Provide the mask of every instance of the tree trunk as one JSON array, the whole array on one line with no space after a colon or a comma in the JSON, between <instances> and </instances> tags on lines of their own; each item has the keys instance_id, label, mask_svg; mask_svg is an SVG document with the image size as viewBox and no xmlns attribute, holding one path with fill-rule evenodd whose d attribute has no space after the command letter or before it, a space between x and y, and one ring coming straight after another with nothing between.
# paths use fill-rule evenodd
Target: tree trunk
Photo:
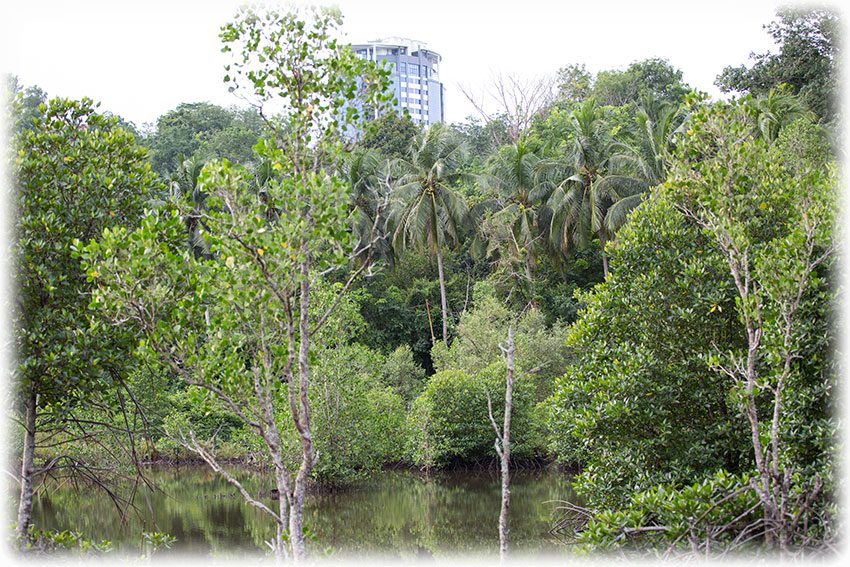
<instances>
[{"instance_id":1,"label":"tree trunk","mask_svg":"<svg viewBox=\"0 0 850 567\"><path fill-rule=\"evenodd\" d=\"M442 258L440 250L438 245L436 252L439 279L441 295L442 319L443 341L446 346L448 346L447 335L447 303L445 283L442 261Z\"/></svg>"},{"instance_id":2,"label":"tree trunk","mask_svg":"<svg viewBox=\"0 0 850 567\"><path fill-rule=\"evenodd\" d=\"M600 240L601 248L601 254L603 266L603 276L607 281L608 273L608 260L607 255L605 251L606 240L604 236L600 231L598 234Z\"/></svg>"},{"instance_id":3,"label":"tree trunk","mask_svg":"<svg viewBox=\"0 0 850 567\"><path fill-rule=\"evenodd\" d=\"M281 451L280 437L273 421L273 412L270 411L271 423L266 422L269 437L266 442L271 455L275 477L275 483L278 493L278 518L275 537L275 554L278 559L288 559L288 554L285 542L285 534L289 520L290 496L290 486L288 473L286 469Z\"/></svg>"},{"instance_id":4,"label":"tree trunk","mask_svg":"<svg viewBox=\"0 0 850 567\"><path fill-rule=\"evenodd\" d=\"M534 308L538 308L538 303L534 296L534 282L531 270L531 256L530 252L526 251L525 267L526 277L528 279L530 303Z\"/></svg>"},{"instance_id":5,"label":"tree trunk","mask_svg":"<svg viewBox=\"0 0 850 567\"><path fill-rule=\"evenodd\" d=\"M287 527L289 512L289 500L287 496L289 489L289 483L286 477L286 472L276 466L275 475L276 485L278 492L278 516L280 520L277 524L275 538L275 555L280 559L288 559L288 555L285 543L285 532Z\"/></svg>"},{"instance_id":6,"label":"tree trunk","mask_svg":"<svg viewBox=\"0 0 850 567\"><path fill-rule=\"evenodd\" d=\"M300 417L295 424L300 436L302 451L302 461L295 479L291 501L290 518L289 517L291 546L295 562L306 560L307 556L303 533L303 508L307 482L312 470L316 456L313 444L310 423L309 382L309 364L308 360L309 342L309 294L310 290L309 275L309 250L305 250L306 259L301 266L302 279L301 286L300 308L299 373L299 391Z\"/></svg>"},{"instance_id":7,"label":"tree trunk","mask_svg":"<svg viewBox=\"0 0 850 567\"><path fill-rule=\"evenodd\" d=\"M26 413L20 484L21 488L17 518L16 535L19 545L25 545L27 534L32 521L33 489L33 475L35 444L37 397L35 384L29 386L24 403Z\"/></svg>"},{"instance_id":8,"label":"tree trunk","mask_svg":"<svg viewBox=\"0 0 850 567\"><path fill-rule=\"evenodd\" d=\"M509 326L507 347L502 349L505 355L507 372L506 381L504 419L502 434L502 445L500 453L501 461L501 474L502 490L501 507L499 523L500 551L500 560L505 563L508 552L508 540L509 530L507 525L510 502L510 473L509 469L510 455L510 434L512 407L512 396L514 373L514 330Z\"/></svg>"}]
</instances>

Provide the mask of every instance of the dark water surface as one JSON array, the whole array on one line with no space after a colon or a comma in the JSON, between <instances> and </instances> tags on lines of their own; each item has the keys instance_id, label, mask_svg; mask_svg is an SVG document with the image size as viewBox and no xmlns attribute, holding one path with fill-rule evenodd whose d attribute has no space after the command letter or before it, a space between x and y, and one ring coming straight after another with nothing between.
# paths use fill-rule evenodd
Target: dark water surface
<instances>
[{"instance_id":1,"label":"dark water surface","mask_svg":"<svg viewBox=\"0 0 850 567\"><path fill-rule=\"evenodd\" d=\"M343 490L310 492L305 505L305 521L311 540L308 548L315 555L375 554L406 557L448 556L459 553L498 554L498 520L500 508L500 480L496 471L460 471L425 474L407 471L385 471ZM267 553L264 542L273 539L274 523L262 512L244 502L233 487L203 465L185 467L155 467L147 472L161 492L140 487L135 498L136 510L131 511L124 526L111 499L99 489L43 486L34 504L34 522L39 529L74 529L92 540L111 540L120 551L132 552L140 547L142 531L161 531L176 537L175 551L223 556ZM563 553L563 548L553 542L547 531L554 506L546 500L574 500L568 476L552 471L516 471L512 473L509 528L512 551L527 553ZM270 476L245 469L230 470L253 495L268 494L273 485ZM275 511L278 503L265 496L259 499Z\"/></svg>"}]
</instances>

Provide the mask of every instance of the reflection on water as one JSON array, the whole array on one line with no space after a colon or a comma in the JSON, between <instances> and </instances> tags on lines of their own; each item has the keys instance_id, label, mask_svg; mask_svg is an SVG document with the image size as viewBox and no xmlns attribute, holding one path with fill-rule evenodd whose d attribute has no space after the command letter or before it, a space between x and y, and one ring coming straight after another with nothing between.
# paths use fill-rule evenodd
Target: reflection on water
<instances>
[{"instance_id":1,"label":"reflection on water","mask_svg":"<svg viewBox=\"0 0 850 567\"><path fill-rule=\"evenodd\" d=\"M500 482L496 471L432 473L429 477L417 472L387 470L344 490L310 493L304 509L313 553L376 553L407 557L459 553L497 553ZM162 531L177 538L176 550L200 554L224 555L266 552L264 541L273 539L274 525L264 513L245 503L232 486L204 466L155 468L148 471L158 491L140 487L126 523L122 526L114 504L102 491L51 486L43 488L34 504L34 522L39 529L73 529L94 540L109 540L127 552L140 545L141 531ZM553 505L543 503L552 499L575 500L567 477L559 473L517 471L512 474L509 529L512 551L553 553L560 550L546 533ZM268 494L273 484L270 476L236 468L232 471L253 495ZM259 499L275 511L278 504L266 496Z\"/></svg>"}]
</instances>

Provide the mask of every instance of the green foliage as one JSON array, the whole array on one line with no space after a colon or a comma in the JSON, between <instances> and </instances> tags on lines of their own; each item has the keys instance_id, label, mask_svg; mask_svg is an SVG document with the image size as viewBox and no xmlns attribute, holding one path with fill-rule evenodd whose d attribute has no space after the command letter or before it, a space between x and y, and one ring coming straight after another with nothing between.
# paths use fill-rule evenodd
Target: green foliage
<instances>
[{"instance_id":1,"label":"green foliage","mask_svg":"<svg viewBox=\"0 0 850 567\"><path fill-rule=\"evenodd\" d=\"M602 250L603 271L607 276L606 242L614 238L616 231L625 223L628 212L638 206L649 188L648 181L631 169L633 151L618 139L607 118L609 113L597 106L594 99L587 99L571 113L566 124L567 136L563 146L564 158L544 162L544 167L559 172L555 182L557 186L552 193L548 204L552 212L548 235L552 248L566 255L587 247L596 237Z\"/></svg>"},{"instance_id":2,"label":"green foliage","mask_svg":"<svg viewBox=\"0 0 850 567\"><path fill-rule=\"evenodd\" d=\"M177 540L177 539L165 533L157 532L143 532L142 536L144 544L150 548L149 556L158 551L164 549L170 549Z\"/></svg>"},{"instance_id":3,"label":"green foliage","mask_svg":"<svg viewBox=\"0 0 850 567\"><path fill-rule=\"evenodd\" d=\"M88 323L96 314L89 310L89 293L95 286L95 279L81 270L71 246L75 239L89 240L111 226L133 226L138 222L145 199L159 188L146 163L146 153L128 132L116 126L118 120L97 114L95 104L86 98L78 102L54 98L46 105L40 105L30 128L23 130L15 140L17 155L14 161L15 195L14 207L16 239L13 250L16 278L16 311L14 320L18 355L16 375L21 386L37 385L42 406L67 404L112 384L125 368L128 336L119 330L106 330L96 321Z\"/></svg>"},{"instance_id":4,"label":"green foliage","mask_svg":"<svg viewBox=\"0 0 850 567\"><path fill-rule=\"evenodd\" d=\"M785 125L780 131L774 147L774 156L784 162L784 167L789 171L799 174L804 166L818 168L826 167L827 163L834 154L826 134L823 130L817 127L805 118L799 118Z\"/></svg>"},{"instance_id":5,"label":"green foliage","mask_svg":"<svg viewBox=\"0 0 850 567\"><path fill-rule=\"evenodd\" d=\"M209 103L182 103L175 109L157 118L156 132L144 140L151 152L151 166L154 171L165 177L174 172L185 157L193 155L204 142L211 139L224 129L229 127L234 117L227 109ZM251 143L256 143L256 135Z\"/></svg>"},{"instance_id":6,"label":"green foliage","mask_svg":"<svg viewBox=\"0 0 850 567\"><path fill-rule=\"evenodd\" d=\"M170 413L165 416L161 425L164 431L174 435L181 431L193 431L198 438L205 440L213 451L217 452L220 446L240 434L244 424L234 413L214 400L207 397L196 387L190 387L179 391L169 396L169 403L172 408ZM159 449L166 452L175 451L182 454L180 446L166 436L159 445Z\"/></svg>"},{"instance_id":7,"label":"green foliage","mask_svg":"<svg viewBox=\"0 0 850 567\"><path fill-rule=\"evenodd\" d=\"M401 460L401 436L405 406L403 399L394 389L382 382L379 369L386 364L382 355L358 344L351 344L352 339L363 331L363 322L359 314L358 293L344 295L332 316L315 338L317 346L314 352L310 397L313 439L320 457L313 472L314 477L321 482L344 483L379 469L386 462ZM314 312L322 312L335 298L342 284L327 285L319 282L310 297L315 304ZM301 448L294 431L287 439L288 457L293 464L297 462ZM291 428L292 421L285 404L280 404L276 409L278 420L284 427Z\"/></svg>"},{"instance_id":8,"label":"green foliage","mask_svg":"<svg viewBox=\"0 0 850 567\"><path fill-rule=\"evenodd\" d=\"M343 483L377 470L386 462L400 460L405 407L402 398L391 389L381 384L375 370L380 367L380 356L362 346L356 345L325 350L317 356L311 387L312 422L314 431L314 442L320 456L313 473L316 479L323 482ZM289 448L290 458L300 455L300 445L292 443Z\"/></svg>"},{"instance_id":9,"label":"green foliage","mask_svg":"<svg viewBox=\"0 0 850 567\"><path fill-rule=\"evenodd\" d=\"M681 104L657 99L653 96L649 95L642 98L638 106L635 120L638 132L636 145L638 154L636 162L642 177L646 179L652 186L662 183L666 180L669 168L676 145L676 141L684 127L683 124L686 120L686 115Z\"/></svg>"},{"instance_id":10,"label":"green foliage","mask_svg":"<svg viewBox=\"0 0 850 567\"><path fill-rule=\"evenodd\" d=\"M376 105L386 101L386 72L360 59L332 37L340 16L332 10L309 10L305 20L300 12L255 12L247 8L221 30L224 51L241 50L224 81L257 99L260 106L271 98L286 101L285 111L274 119L273 139L261 139L254 148L275 173L257 193L251 173L224 160L207 163L197 181L197 191L207 196L203 211L181 198L160 207L145 217L139 230L104 230L100 240L79 248L91 278L100 284L93 303L114 319L130 318L140 327L136 355L176 373L184 383L198 387L187 392L196 404L211 404L201 417L178 412L174 423L189 442L189 432L213 416L220 426L225 414L205 413L224 408L263 436L266 452L273 460L282 443L297 446L309 474L318 448L329 451L316 474L334 474L340 462L350 459L349 467L371 466L371 453L362 456L363 445L339 448L332 436L336 422L329 417L316 429L327 433L302 454L304 439L310 439L309 400L333 401L335 396L352 394L349 404L365 404L372 393L354 382L363 378L357 372L343 375L342 343L358 324L349 317L357 308L336 301L346 289L322 286L319 273L344 267L352 252L348 187L333 166L340 163L348 129L356 127L360 117L353 103L364 91ZM199 215L210 259L198 262L186 248L182 220L188 214ZM373 435L383 439L400 428L380 425ZM391 395L374 394L383 399L377 407L394 409ZM282 437L298 428L298 440ZM366 420L366 405L355 410ZM327 370L322 367L323 357L330 357ZM273 410L286 409L274 420ZM339 449L339 460L335 465L333 452ZM336 383L348 379L348 389Z\"/></svg>"},{"instance_id":11,"label":"green foliage","mask_svg":"<svg viewBox=\"0 0 850 567\"><path fill-rule=\"evenodd\" d=\"M617 246L612 248L612 269L606 281L580 297L587 306L571 329L567 343L576 359L557 384L551 402L550 450L563 461L586 463L578 486L596 501L610 501L660 482L682 482L722 467L735 472L746 454L745 433L737 422L735 409L726 399L730 384L712 372L704 356L711 353L711 344L736 345L738 324L725 265L702 235L677 213L671 201L657 194L635 212L619 234Z\"/></svg>"},{"instance_id":12,"label":"green foliage","mask_svg":"<svg viewBox=\"0 0 850 567\"><path fill-rule=\"evenodd\" d=\"M178 170L185 159L194 158L202 162L226 159L231 162L254 168L259 165L259 157L253 152L253 147L266 130L266 126L259 114L254 109L225 108L209 103L182 103L157 119L156 129L145 138L145 144L150 150L151 168L162 177L167 178Z\"/></svg>"},{"instance_id":13,"label":"green foliage","mask_svg":"<svg viewBox=\"0 0 850 567\"><path fill-rule=\"evenodd\" d=\"M386 232L391 235L392 247L396 254L410 250L427 251L431 258L436 258L440 287L443 343L448 344L448 318L449 312L441 249L451 246L457 247L463 235L468 219L468 211L465 200L456 192L454 184L462 177L461 169L467 157L467 148L461 139L442 123L436 123L413 138L408 157L394 163L398 175L392 203L386 224Z\"/></svg>"},{"instance_id":14,"label":"green foliage","mask_svg":"<svg viewBox=\"0 0 850 567\"><path fill-rule=\"evenodd\" d=\"M470 152L470 168L475 171L482 168L489 157L496 149L494 131L502 132L505 126L498 120L493 120L484 124L477 118L471 116L466 118L464 122L451 124L450 128L463 139Z\"/></svg>"},{"instance_id":15,"label":"green foliage","mask_svg":"<svg viewBox=\"0 0 850 567\"><path fill-rule=\"evenodd\" d=\"M528 373L528 387L535 400L541 400L547 397L555 377L560 376L567 364L568 351L564 346L566 327L560 323L555 323L550 329L545 326L542 313L536 308L528 309L519 316L497 299L492 285L486 282L475 283L473 295L474 308L464 311L459 322L455 339L448 349L436 343L432 354L435 371L457 370L467 375L474 375L478 369L487 367L502 355L498 345L505 342L507 329L510 324L515 325L515 367L518 376Z\"/></svg>"},{"instance_id":16,"label":"green foliage","mask_svg":"<svg viewBox=\"0 0 850 567\"><path fill-rule=\"evenodd\" d=\"M375 129L367 132L361 143L362 147L379 151L383 156L389 159L400 159L406 156L412 140L419 130L407 114L400 115L395 112L387 112L374 121Z\"/></svg>"},{"instance_id":17,"label":"green foliage","mask_svg":"<svg viewBox=\"0 0 850 567\"><path fill-rule=\"evenodd\" d=\"M586 70L585 65L571 64L558 70L557 79L558 93L555 102L555 106L562 109L570 109L592 98L601 106L626 107L630 115L641 99L647 96L663 101L678 104L690 89L687 84L682 82L682 71L672 66L666 59L650 58L645 60L632 62L625 70L603 70L594 75Z\"/></svg>"},{"instance_id":18,"label":"green foliage","mask_svg":"<svg viewBox=\"0 0 850 567\"><path fill-rule=\"evenodd\" d=\"M397 162L399 177L395 190L395 202L388 220L388 232L392 233L393 246L397 253L410 248L426 249L433 257L441 248L450 244L458 245L466 219L466 204L454 190L453 184L460 176L460 169L466 160L467 152L465 144L442 123L436 123L416 136L411 144L408 157Z\"/></svg>"},{"instance_id":19,"label":"green foliage","mask_svg":"<svg viewBox=\"0 0 850 567\"><path fill-rule=\"evenodd\" d=\"M672 170L671 180L632 215L612 250L612 271L607 281L583 297L588 307L572 329L568 344L578 355L551 398L551 450L565 460L586 462L576 487L601 508L613 507L659 483L678 489L719 470L735 475L749 474L754 467L754 445L747 440L754 421L744 415L762 415L759 436L766 458L791 475L782 497L788 506L801 506L797 495L811 493L817 475L829 485L835 424L831 417L835 371L830 354L833 337L828 314L835 307L828 260L833 234L835 177L832 168L820 160L795 162L795 157L817 152L817 137L794 145L791 155L752 136L748 103L696 106ZM756 379L751 388L741 373L746 367L747 334L759 320ZM816 513L802 505L800 514L814 514L813 524L830 523L818 514L829 507L827 498ZM779 432L773 449L766 449L774 427ZM801 313L794 313L794 297L799 297ZM622 509L611 522L625 522ZM694 499L684 490L676 498Z\"/></svg>"},{"instance_id":20,"label":"green foliage","mask_svg":"<svg viewBox=\"0 0 850 567\"><path fill-rule=\"evenodd\" d=\"M412 462L424 468L443 467L451 464L468 463L497 457L494 445L496 436L488 416L488 392L490 397L494 420L499 424L503 423L504 413L505 368L503 362L497 361L472 374L457 370L443 370L430 377L423 393L414 401L406 421L406 454ZM511 435L511 455L519 459L534 456L536 447L532 419L534 390L531 381L519 375L514 384Z\"/></svg>"},{"instance_id":21,"label":"green foliage","mask_svg":"<svg viewBox=\"0 0 850 567\"><path fill-rule=\"evenodd\" d=\"M85 537L79 532L72 530L37 530L34 526L30 526L28 534L28 541L24 549L26 553L38 552L65 555L73 552L86 557L102 555L113 551L113 544L109 541L94 542Z\"/></svg>"},{"instance_id":22,"label":"green foliage","mask_svg":"<svg viewBox=\"0 0 850 567\"><path fill-rule=\"evenodd\" d=\"M359 58L335 37L335 30L342 24L342 17L337 8L310 8L306 17L297 10L283 11L271 10L258 11L245 6L235 20L222 27L220 37L224 45L222 52L234 53L233 62L227 65L224 80L230 91L253 99L260 107L282 96L286 98L284 110L273 121L279 141L296 145L300 153L308 154L300 143L319 142L315 150L318 155L338 156L344 144L341 134L352 134L346 128L362 125L364 100L371 112L381 112L392 102L392 95L388 90L389 70ZM309 165L305 155L305 162L296 168Z\"/></svg>"},{"instance_id":23,"label":"green foliage","mask_svg":"<svg viewBox=\"0 0 850 567\"><path fill-rule=\"evenodd\" d=\"M675 168L669 188L685 213L695 220L720 252L735 283L736 311L748 339L746 347L723 349L710 359L714 370L734 378L735 387L732 394L754 432L751 441L763 491L760 496L766 515L777 518L779 507L793 506L804 516L812 511L801 507L794 490L808 491L816 498L821 480L829 487L833 473L836 424L832 414L837 376L832 350L836 341L830 313L836 309L837 292L833 273L836 265L839 179L833 163L807 157L821 148L816 137L800 138L791 146L784 142L771 145L762 138L748 138L741 135L747 124L741 114L752 112L752 102L704 107L694 114L689 137L684 141L680 167ZM783 549L801 536L794 522L782 520L780 535ZM830 507L828 489L826 497L817 501L816 510ZM781 475L795 476L805 471L798 483L780 479ZM794 135L805 134L806 130L795 129Z\"/></svg>"},{"instance_id":24,"label":"green foliage","mask_svg":"<svg viewBox=\"0 0 850 567\"><path fill-rule=\"evenodd\" d=\"M18 77L13 75L6 75L7 82L4 102L8 105L4 110L5 124L10 127L10 131L16 134L23 130L32 129L33 121L42 114L38 107L48 102L48 97L46 92L36 85L24 87L18 82Z\"/></svg>"},{"instance_id":25,"label":"green foliage","mask_svg":"<svg viewBox=\"0 0 850 567\"><path fill-rule=\"evenodd\" d=\"M592 74L586 70L585 65L570 64L559 69L557 73L557 84L558 92L556 100L556 106L565 106L583 101L591 95L594 78Z\"/></svg>"},{"instance_id":26,"label":"green foliage","mask_svg":"<svg viewBox=\"0 0 850 567\"><path fill-rule=\"evenodd\" d=\"M765 95L785 84L792 93L800 95L810 110L825 123L833 122L838 115L840 102L838 65L840 20L838 14L827 9L789 7L777 10L777 19L764 27L779 47L779 53L752 54L753 64L749 69L744 65L726 67L714 82L725 92L749 93L755 95Z\"/></svg>"},{"instance_id":27,"label":"green foliage","mask_svg":"<svg viewBox=\"0 0 850 567\"><path fill-rule=\"evenodd\" d=\"M519 284L533 289L532 267L537 263L537 258L547 251L546 224L548 209L545 204L552 190L551 184L539 182L538 177L543 157L539 141L523 136L512 145L504 146L488 160L488 174L482 177L489 198L472 207L469 214L475 229L477 242L473 242L472 250L482 249L482 255L497 262L508 273L525 274Z\"/></svg>"},{"instance_id":28,"label":"green foliage","mask_svg":"<svg viewBox=\"0 0 850 567\"><path fill-rule=\"evenodd\" d=\"M259 114L253 109L237 109L232 107L227 109L230 120L228 125L219 130L203 132L196 135L200 143L193 155L196 159L207 161L226 159L233 163L243 165L255 171L259 165L260 158L255 154L253 147L259 138L266 134L266 125Z\"/></svg>"},{"instance_id":29,"label":"green foliage","mask_svg":"<svg viewBox=\"0 0 850 567\"><path fill-rule=\"evenodd\" d=\"M366 324L363 333L356 338L358 342L387 354L404 344L409 345L413 353L414 361L425 370L427 374L433 373L431 357L432 333L438 337L442 322L442 313L440 307L440 287L438 270L429 257L428 251L414 250L408 251L399 258L392 270L385 269L359 281L363 295L361 302L361 313ZM442 254L444 267L447 301L451 309L458 310L468 303L473 282L486 276L486 266L471 260L468 255L449 249ZM456 316L451 316L447 322L449 329L455 328Z\"/></svg>"},{"instance_id":30,"label":"green foliage","mask_svg":"<svg viewBox=\"0 0 850 567\"><path fill-rule=\"evenodd\" d=\"M380 378L382 383L389 386L406 401L410 401L419 395L424 385L425 372L423 368L414 361L413 353L409 345L402 344L389 354L380 369Z\"/></svg>"},{"instance_id":31,"label":"green foliage","mask_svg":"<svg viewBox=\"0 0 850 567\"><path fill-rule=\"evenodd\" d=\"M617 549L629 551L641 550L666 555L690 551L693 545L709 540L715 550L734 548L738 551L758 549L759 543L740 544L735 540L743 533L741 528L758 522L758 514L754 508L758 501L756 494L749 486L749 478L720 471L712 476L679 489L668 485L660 485L632 494L622 507L597 512L577 537L577 543L589 550L608 550Z\"/></svg>"},{"instance_id":32,"label":"green foliage","mask_svg":"<svg viewBox=\"0 0 850 567\"><path fill-rule=\"evenodd\" d=\"M672 67L666 59L651 58L646 60L634 62L624 71L602 71L597 74L591 96L597 99L601 105L620 106L631 104L636 104L642 96L650 95L658 99L675 103L681 102L682 98L689 90L688 86L682 82L682 71Z\"/></svg>"}]
</instances>

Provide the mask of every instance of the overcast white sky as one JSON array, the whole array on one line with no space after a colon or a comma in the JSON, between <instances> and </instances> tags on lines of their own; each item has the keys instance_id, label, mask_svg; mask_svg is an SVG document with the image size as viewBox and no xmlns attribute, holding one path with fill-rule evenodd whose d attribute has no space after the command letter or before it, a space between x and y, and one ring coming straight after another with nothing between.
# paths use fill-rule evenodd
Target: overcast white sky
<instances>
[{"instance_id":1,"label":"overcast white sky","mask_svg":"<svg viewBox=\"0 0 850 567\"><path fill-rule=\"evenodd\" d=\"M684 72L685 82L718 97L713 81L725 66L748 62L749 53L777 50L762 26L774 19L779 2L770 0L658 1L560 0L472 1L430 0L411 2L384 0L337 0L345 18L343 29L352 42L395 36L416 38L442 55L441 78L445 86L447 121L458 122L475 112L458 88L461 83L482 94L496 71L529 78L552 74L567 63L585 64L590 72L624 68L631 62L652 57L665 58ZM102 107L142 126L183 102L207 101L225 106L238 102L221 83L226 56L220 52L219 27L231 19L241 1L220 0L184 1L10 0L0 10L1 70L15 74L25 86L36 84L53 96L89 97L102 102Z\"/></svg>"}]
</instances>

